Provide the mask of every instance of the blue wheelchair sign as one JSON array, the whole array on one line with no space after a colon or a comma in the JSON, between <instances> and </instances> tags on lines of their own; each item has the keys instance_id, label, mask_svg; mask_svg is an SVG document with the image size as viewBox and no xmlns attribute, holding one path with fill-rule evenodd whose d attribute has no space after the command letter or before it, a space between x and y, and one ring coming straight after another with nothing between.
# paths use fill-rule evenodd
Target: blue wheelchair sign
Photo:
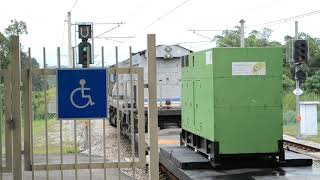
<instances>
[{"instance_id":1,"label":"blue wheelchair sign","mask_svg":"<svg viewBox=\"0 0 320 180\"><path fill-rule=\"evenodd\" d=\"M58 114L57 112L58 119L90 119L107 118L107 69L57 69L57 92L58 100L57 104Z\"/></svg>"}]
</instances>

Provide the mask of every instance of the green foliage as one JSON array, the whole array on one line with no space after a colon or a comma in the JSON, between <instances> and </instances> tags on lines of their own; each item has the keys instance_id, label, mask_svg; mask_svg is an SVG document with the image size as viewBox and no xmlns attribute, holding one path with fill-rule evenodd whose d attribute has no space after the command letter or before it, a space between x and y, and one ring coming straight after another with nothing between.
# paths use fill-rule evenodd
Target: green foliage
<instances>
[{"instance_id":1,"label":"green foliage","mask_svg":"<svg viewBox=\"0 0 320 180\"><path fill-rule=\"evenodd\" d=\"M8 68L8 67L10 63L10 55L9 42L10 40L0 32L0 58L1 68L4 69ZM14 19L15 20L11 20L11 24L5 29L5 33L7 36L16 35L27 34L27 28L26 23L22 21L18 21ZM28 56L27 53L21 51L21 69L25 69L29 68L29 61L30 61ZM38 77L33 77L33 90L36 91L40 91L42 90L41 81L41 77L37 76ZM32 68L39 68L39 64L35 58L31 58L32 64Z\"/></svg>"},{"instance_id":2,"label":"green foliage","mask_svg":"<svg viewBox=\"0 0 320 180\"><path fill-rule=\"evenodd\" d=\"M320 95L320 71L318 71L312 76L307 78L305 82L302 87L307 91L311 93L313 93L319 95Z\"/></svg>"},{"instance_id":3,"label":"green foliage","mask_svg":"<svg viewBox=\"0 0 320 180\"><path fill-rule=\"evenodd\" d=\"M270 41L269 38L273 30L265 28L261 31L254 30L250 32L248 37L246 38L245 39L245 46L248 47L277 47L282 46L280 42L274 41ZM215 36L215 40L216 39L218 43L218 47L225 47L229 46L234 47L239 47L240 45L240 28L236 26L237 30L224 30L221 35L219 35Z\"/></svg>"},{"instance_id":4,"label":"green foliage","mask_svg":"<svg viewBox=\"0 0 320 180\"><path fill-rule=\"evenodd\" d=\"M289 111L295 111L295 95L291 92L286 92L288 93L284 94L282 99L283 103L283 108L284 112Z\"/></svg>"},{"instance_id":5,"label":"green foliage","mask_svg":"<svg viewBox=\"0 0 320 180\"><path fill-rule=\"evenodd\" d=\"M291 91L293 90L295 85L295 81L293 80L285 74L282 75L283 90L286 92L291 90Z\"/></svg>"},{"instance_id":6,"label":"green foliage","mask_svg":"<svg viewBox=\"0 0 320 180\"><path fill-rule=\"evenodd\" d=\"M5 29L5 33L8 37L7 37L3 34L0 31L0 56L1 68L5 69L6 68L7 68L10 62L10 51L9 44L10 40L11 39L7 38L13 35L16 35L27 34L27 27L25 22L23 21L17 21L16 19L9 21L12 23ZM23 53L21 53L22 59L22 61L26 59L26 55Z\"/></svg>"},{"instance_id":7,"label":"green foliage","mask_svg":"<svg viewBox=\"0 0 320 180\"><path fill-rule=\"evenodd\" d=\"M283 103L283 108L284 112L291 111L295 111L295 106L296 106L295 102L295 98L296 98L294 94L290 91L285 94L284 94L282 99ZM300 97L300 101L320 101L320 95L314 93L304 92Z\"/></svg>"},{"instance_id":8,"label":"green foliage","mask_svg":"<svg viewBox=\"0 0 320 180\"><path fill-rule=\"evenodd\" d=\"M222 33L222 35L219 35L215 36L216 41L217 39L218 45L216 46L221 47L225 47L229 46L234 47L239 47L240 45L240 27L236 26L237 30L224 30Z\"/></svg>"},{"instance_id":9,"label":"green foliage","mask_svg":"<svg viewBox=\"0 0 320 180\"><path fill-rule=\"evenodd\" d=\"M33 114L33 118L36 119L45 119L45 105L44 92L42 91L36 91L32 93L32 100ZM56 88L54 87L49 89L48 88L47 95L47 103L53 99L56 95Z\"/></svg>"},{"instance_id":10,"label":"green foliage","mask_svg":"<svg viewBox=\"0 0 320 180\"><path fill-rule=\"evenodd\" d=\"M0 63L1 69L3 69L7 68L7 67L9 63L9 56L8 58L9 52L9 41L0 31Z\"/></svg>"},{"instance_id":11,"label":"green foliage","mask_svg":"<svg viewBox=\"0 0 320 180\"><path fill-rule=\"evenodd\" d=\"M18 36L22 34L28 34L27 27L26 23L23 21L17 21L16 19L9 21L12 23L5 29L5 33L9 36L15 35Z\"/></svg>"}]
</instances>

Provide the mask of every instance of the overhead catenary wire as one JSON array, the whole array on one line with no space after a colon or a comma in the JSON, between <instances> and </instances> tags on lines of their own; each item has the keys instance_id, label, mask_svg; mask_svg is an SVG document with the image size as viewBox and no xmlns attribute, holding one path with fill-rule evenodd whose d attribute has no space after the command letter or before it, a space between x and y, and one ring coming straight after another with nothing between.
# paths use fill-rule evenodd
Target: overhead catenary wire
<instances>
[{"instance_id":1,"label":"overhead catenary wire","mask_svg":"<svg viewBox=\"0 0 320 180\"><path fill-rule=\"evenodd\" d=\"M113 27L98 35L93 38L98 38L107 33L119 27L120 27L120 25L124 23L121 22L119 23L117 23L117 25Z\"/></svg>"},{"instance_id":2,"label":"overhead catenary wire","mask_svg":"<svg viewBox=\"0 0 320 180\"><path fill-rule=\"evenodd\" d=\"M76 0L73 5L71 9L70 8L70 12L74 9L79 0Z\"/></svg>"},{"instance_id":3,"label":"overhead catenary wire","mask_svg":"<svg viewBox=\"0 0 320 180\"><path fill-rule=\"evenodd\" d=\"M303 18L309 16L315 15L320 13L320 10L315 10L317 11L313 11L306 13L298 15L280 19L267 22L261 23L256 24L247 26L246 28L250 28L260 26L270 26L279 24L284 23L298 19Z\"/></svg>"},{"instance_id":4,"label":"overhead catenary wire","mask_svg":"<svg viewBox=\"0 0 320 180\"><path fill-rule=\"evenodd\" d=\"M140 33L146 30L155 24L160 21L165 17L169 15L174 12L174 11L178 9L190 1L192 0L186 0L184 1L168 11L162 15L158 17L150 23L140 30L134 33L132 36L135 37Z\"/></svg>"},{"instance_id":5,"label":"overhead catenary wire","mask_svg":"<svg viewBox=\"0 0 320 180\"><path fill-rule=\"evenodd\" d=\"M215 41L218 42L218 43L223 45L227 47L233 47L229 45L221 42L222 41L216 40L218 39L208 37L204 35L198 33L194 31L192 31L193 33L199 36L207 39L210 40L208 43Z\"/></svg>"}]
</instances>

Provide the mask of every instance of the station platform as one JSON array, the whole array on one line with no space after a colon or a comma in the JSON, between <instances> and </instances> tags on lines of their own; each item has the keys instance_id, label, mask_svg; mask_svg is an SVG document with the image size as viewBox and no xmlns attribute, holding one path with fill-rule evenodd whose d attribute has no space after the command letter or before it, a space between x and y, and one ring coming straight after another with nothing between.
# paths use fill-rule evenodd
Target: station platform
<instances>
[{"instance_id":1,"label":"station platform","mask_svg":"<svg viewBox=\"0 0 320 180\"><path fill-rule=\"evenodd\" d=\"M282 163L279 167L260 167L257 164L256 167L248 168L242 168L214 169L211 165L208 159L201 155L186 147L176 146L165 146L160 148L160 152L159 157L161 165L168 171L178 179L189 180L210 180L214 179L225 180L254 179L284 179L288 180L295 179L320 179L320 167L312 167L312 158L299 154L287 151L285 153L285 157L286 161Z\"/></svg>"}]
</instances>

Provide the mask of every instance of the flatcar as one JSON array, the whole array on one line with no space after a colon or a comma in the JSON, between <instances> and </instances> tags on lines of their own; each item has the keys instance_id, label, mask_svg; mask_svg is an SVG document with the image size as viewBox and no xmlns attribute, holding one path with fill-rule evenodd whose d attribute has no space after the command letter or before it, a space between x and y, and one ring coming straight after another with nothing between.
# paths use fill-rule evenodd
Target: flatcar
<instances>
[{"instance_id":1,"label":"flatcar","mask_svg":"<svg viewBox=\"0 0 320 180\"><path fill-rule=\"evenodd\" d=\"M231 159L243 158L248 159L272 159L276 161L280 161L284 159L283 143L282 114L282 80L281 76L282 72L282 48L213 48L203 51L192 53L184 57L182 63L182 97L181 105L182 117L182 130L181 137L182 145L188 146L205 155L212 160L213 164L221 164Z\"/></svg>"}]
</instances>

